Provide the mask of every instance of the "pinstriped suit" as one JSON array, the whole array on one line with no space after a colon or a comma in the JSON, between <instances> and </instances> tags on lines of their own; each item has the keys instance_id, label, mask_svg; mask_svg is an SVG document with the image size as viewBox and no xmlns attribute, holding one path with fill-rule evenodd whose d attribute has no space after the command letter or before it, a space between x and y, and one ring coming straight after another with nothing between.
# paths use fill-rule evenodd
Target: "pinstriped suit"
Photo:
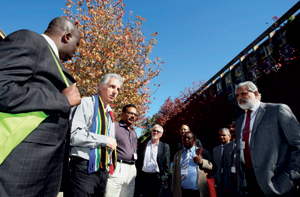
<instances>
[{"instance_id":1,"label":"pinstriped suit","mask_svg":"<svg viewBox=\"0 0 300 197\"><path fill-rule=\"evenodd\" d=\"M264 194L268 196L289 196L293 191L293 182L299 184L300 178L300 126L294 115L287 105L281 104L261 103L259 108L253 125L250 144L250 152L256 178L259 185ZM244 118L244 114L241 117L237 119L236 124L237 139L236 139L238 151L237 154L241 156L241 139L242 135L241 131ZM240 159L238 165L237 167L240 167ZM240 173L241 168L236 172Z\"/></svg>"},{"instance_id":2,"label":"pinstriped suit","mask_svg":"<svg viewBox=\"0 0 300 197\"><path fill-rule=\"evenodd\" d=\"M22 142L13 150L0 167L0 196L54 196L58 194L61 178L66 136L68 129L68 118L70 109L70 105L65 95L61 93L66 86L59 72L53 57L48 47L47 42L40 34L26 30L21 30L8 35L0 44L0 108L1 112L17 113L41 110L50 115ZM63 65L59 62L61 67L69 83L74 83L74 80Z\"/></svg>"}]
</instances>

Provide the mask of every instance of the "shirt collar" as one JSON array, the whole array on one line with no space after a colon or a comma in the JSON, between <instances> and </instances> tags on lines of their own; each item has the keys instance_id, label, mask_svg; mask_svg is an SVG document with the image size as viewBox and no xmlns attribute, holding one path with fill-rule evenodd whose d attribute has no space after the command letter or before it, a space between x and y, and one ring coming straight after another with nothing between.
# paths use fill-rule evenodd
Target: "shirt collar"
<instances>
[{"instance_id":1,"label":"shirt collar","mask_svg":"<svg viewBox=\"0 0 300 197\"><path fill-rule=\"evenodd\" d=\"M195 144L194 146L190 148L190 151L193 152L195 151ZM188 149L183 146L184 151L186 152L187 150Z\"/></svg>"},{"instance_id":2,"label":"shirt collar","mask_svg":"<svg viewBox=\"0 0 300 197\"><path fill-rule=\"evenodd\" d=\"M107 112L113 111L112 110L109 104L107 104L106 108Z\"/></svg>"},{"instance_id":3,"label":"shirt collar","mask_svg":"<svg viewBox=\"0 0 300 197\"><path fill-rule=\"evenodd\" d=\"M152 145L152 140L150 139L147 144L148 145ZM159 140L155 145L156 146L158 146L160 142Z\"/></svg>"},{"instance_id":4,"label":"shirt collar","mask_svg":"<svg viewBox=\"0 0 300 197\"><path fill-rule=\"evenodd\" d=\"M257 110L259 107L261 102L258 100L258 102L251 108L249 109L253 111L252 112ZM245 112L246 114L248 110L245 110Z\"/></svg>"},{"instance_id":5,"label":"shirt collar","mask_svg":"<svg viewBox=\"0 0 300 197\"><path fill-rule=\"evenodd\" d=\"M46 39L46 40L51 47L58 58L61 58L59 56L58 49L55 43L54 42L51 38L44 34L41 35Z\"/></svg>"},{"instance_id":6,"label":"shirt collar","mask_svg":"<svg viewBox=\"0 0 300 197\"><path fill-rule=\"evenodd\" d=\"M126 124L123 120L120 120L119 122L120 126L126 128L127 129L128 128ZM132 130L133 130L133 126L130 126L129 129Z\"/></svg>"}]
</instances>

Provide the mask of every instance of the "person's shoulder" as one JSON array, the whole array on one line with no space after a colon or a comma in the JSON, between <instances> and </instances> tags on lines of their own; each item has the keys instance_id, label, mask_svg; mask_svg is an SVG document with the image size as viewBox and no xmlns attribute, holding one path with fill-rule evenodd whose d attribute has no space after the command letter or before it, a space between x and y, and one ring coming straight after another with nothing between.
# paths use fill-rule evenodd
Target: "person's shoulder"
<instances>
[{"instance_id":1,"label":"person's shoulder","mask_svg":"<svg viewBox=\"0 0 300 197\"><path fill-rule=\"evenodd\" d=\"M213 151L214 151L218 149L221 145L219 145L215 147L214 146Z\"/></svg>"},{"instance_id":2,"label":"person's shoulder","mask_svg":"<svg viewBox=\"0 0 300 197\"><path fill-rule=\"evenodd\" d=\"M162 146L169 147L169 144L165 143L166 142L159 141L159 142Z\"/></svg>"}]
</instances>

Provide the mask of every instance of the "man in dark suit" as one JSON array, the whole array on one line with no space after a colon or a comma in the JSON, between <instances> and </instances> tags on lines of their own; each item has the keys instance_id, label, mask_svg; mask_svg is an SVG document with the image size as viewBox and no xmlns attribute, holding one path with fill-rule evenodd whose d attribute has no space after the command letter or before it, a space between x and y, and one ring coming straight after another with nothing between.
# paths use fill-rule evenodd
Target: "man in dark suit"
<instances>
[{"instance_id":1,"label":"man in dark suit","mask_svg":"<svg viewBox=\"0 0 300 197\"><path fill-rule=\"evenodd\" d=\"M12 113L19 113L37 111L42 111L49 116L18 145L12 151L0 166L0 196L31 196L56 196L59 191L61 180L64 154L66 143L65 143L68 131L68 120L71 107L79 104L81 100L79 92L75 84L67 87L59 71L58 65L61 69L69 84L76 82L59 60L68 61L73 56L80 41L80 34L78 30L71 21L63 17L59 17L52 20L43 35L27 30L19 30L7 36L0 44L0 106L1 112Z\"/></svg>"},{"instance_id":2,"label":"man in dark suit","mask_svg":"<svg viewBox=\"0 0 300 197\"><path fill-rule=\"evenodd\" d=\"M300 126L294 115L288 106L283 104L276 104L260 102L261 97L256 86L250 81L240 83L236 87L236 96L238 104L246 113L237 119L236 124L237 135L236 136L238 161L237 170L238 174L244 172L247 183L248 191L250 196L290 196L294 191L294 187L299 186L300 182Z\"/></svg>"},{"instance_id":3,"label":"man in dark suit","mask_svg":"<svg viewBox=\"0 0 300 197\"><path fill-rule=\"evenodd\" d=\"M221 128L219 131L219 139L221 144L213 149L213 159L215 163L217 170L216 169L215 181L216 189L219 197L220 196L224 196L224 192L223 194L224 188L224 183L223 170L224 172L223 166L223 162L222 164L223 158L222 160L223 156L224 146L230 142L231 136L229 129L225 128Z\"/></svg>"},{"instance_id":4,"label":"man in dark suit","mask_svg":"<svg viewBox=\"0 0 300 197\"><path fill-rule=\"evenodd\" d=\"M170 152L169 145L158 140L162 137L163 129L160 125L154 125L152 132L152 139L145 144L141 147L138 147L138 159L136 164L137 170L137 174L135 192L135 196L140 196L145 190L148 197L155 197L159 196L162 187L167 188L167 180L170 173Z\"/></svg>"}]
</instances>

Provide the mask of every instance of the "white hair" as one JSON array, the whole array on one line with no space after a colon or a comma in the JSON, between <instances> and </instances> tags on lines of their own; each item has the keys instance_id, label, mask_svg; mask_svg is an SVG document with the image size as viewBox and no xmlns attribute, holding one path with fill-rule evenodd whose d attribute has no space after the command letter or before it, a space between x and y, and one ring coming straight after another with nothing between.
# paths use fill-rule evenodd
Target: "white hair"
<instances>
[{"instance_id":1,"label":"white hair","mask_svg":"<svg viewBox=\"0 0 300 197\"><path fill-rule=\"evenodd\" d=\"M101 85L102 83L104 87L107 83L108 83L111 78L114 78L119 80L120 84L121 87L122 85L124 81L124 80L119 74L113 73L109 73L105 75L101 78L100 83Z\"/></svg>"},{"instance_id":2,"label":"white hair","mask_svg":"<svg viewBox=\"0 0 300 197\"><path fill-rule=\"evenodd\" d=\"M153 126L153 130L155 127L159 127L160 128L162 133L163 133L164 129L163 131L163 127L158 124L157 124Z\"/></svg>"},{"instance_id":3,"label":"white hair","mask_svg":"<svg viewBox=\"0 0 300 197\"><path fill-rule=\"evenodd\" d=\"M231 136L230 132L228 128L222 128L219 130L219 134L223 131L225 131L229 137L230 136Z\"/></svg>"},{"instance_id":4,"label":"white hair","mask_svg":"<svg viewBox=\"0 0 300 197\"><path fill-rule=\"evenodd\" d=\"M253 92L253 93L257 91L258 93L258 98L260 102L261 100L261 95L258 91L258 88L257 87L253 82L249 81L244 81L246 82L242 82L237 85L235 85L235 95L237 90L237 89L243 86L247 86L248 87L248 91Z\"/></svg>"}]
</instances>

